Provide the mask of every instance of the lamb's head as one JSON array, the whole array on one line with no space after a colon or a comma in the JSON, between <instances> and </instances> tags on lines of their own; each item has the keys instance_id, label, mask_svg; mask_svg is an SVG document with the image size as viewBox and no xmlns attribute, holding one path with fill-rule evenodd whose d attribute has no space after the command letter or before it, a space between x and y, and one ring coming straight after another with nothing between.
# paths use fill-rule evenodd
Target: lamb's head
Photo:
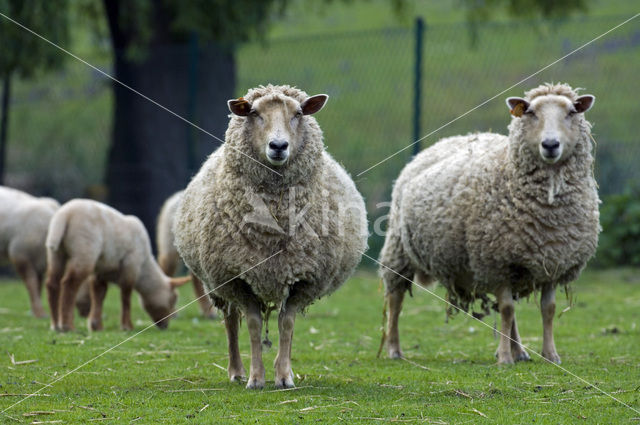
<instances>
[{"instance_id":1,"label":"lamb's head","mask_svg":"<svg viewBox=\"0 0 640 425\"><path fill-rule=\"evenodd\" d=\"M250 146L243 147L252 149L251 156L276 168L281 167L293 160L305 143L304 137L309 123L307 116L312 115L322 109L328 98L326 94L321 94L309 97L302 91L286 86L270 86L251 90L246 96L228 101L229 110L237 117L241 117L245 130L244 135L248 137Z\"/></svg>"},{"instance_id":2,"label":"lamb's head","mask_svg":"<svg viewBox=\"0 0 640 425\"><path fill-rule=\"evenodd\" d=\"M146 296L141 297L143 307L149 315L158 328L163 329L168 328L169 322L173 315L178 296L176 288L187 283L192 279L188 276L184 277L172 278L163 275L163 282L156 289L153 293Z\"/></svg>"},{"instance_id":3,"label":"lamb's head","mask_svg":"<svg viewBox=\"0 0 640 425\"><path fill-rule=\"evenodd\" d=\"M523 145L519 148L527 148L545 164L554 164L571 156L576 144L582 139L584 128L590 126L582 114L592 107L595 97L591 95L578 96L575 90L565 84L551 84L547 83L525 93L525 98L515 97L509 97L506 101L513 117L509 130Z\"/></svg>"}]
</instances>

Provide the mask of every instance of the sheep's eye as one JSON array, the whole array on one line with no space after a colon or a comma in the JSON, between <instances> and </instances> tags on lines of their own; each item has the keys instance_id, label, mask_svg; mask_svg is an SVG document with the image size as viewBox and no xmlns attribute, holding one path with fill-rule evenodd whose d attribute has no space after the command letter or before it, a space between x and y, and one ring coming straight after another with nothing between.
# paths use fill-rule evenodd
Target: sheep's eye
<instances>
[{"instance_id":1,"label":"sheep's eye","mask_svg":"<svg viewBox=\"0 0 640 425\"><path fill-rule=\"evenodd\" d=\"M570 110L567 115L566 118L570 118L576 114L578 112L574 110Z\"/></svg>"},{"instance_id":2,"label":"sheep's eye","mask_svg":"<svg viewBox=\"0 0 640 425\"><path fill-rule=\"evenodd\" d=\"M530 117L536 118L534 117L536 117L535 112L529 109L525 111L524 114Z\"/></svg>"},{"instance_id":3,"label":"sheep's eye","mask_svg":"<svg viewBox=\"0 0 640 425\"><path fill-rule=\"evenodd\" d=\"M297 111L294 116L295 118L299 118L303 115L302 112L303 111Z\"/></svg>"},{"instance_id":4,"label":"sheep's eye","mask_svg":"<svg viewBox=\"0 0 640 425\"><path fill-rule=\"evenodd\" d=\"M259 117L259 113L254 109L251 109L249 113L250 116L253 117Z\"/></svg>"}]
</instances>

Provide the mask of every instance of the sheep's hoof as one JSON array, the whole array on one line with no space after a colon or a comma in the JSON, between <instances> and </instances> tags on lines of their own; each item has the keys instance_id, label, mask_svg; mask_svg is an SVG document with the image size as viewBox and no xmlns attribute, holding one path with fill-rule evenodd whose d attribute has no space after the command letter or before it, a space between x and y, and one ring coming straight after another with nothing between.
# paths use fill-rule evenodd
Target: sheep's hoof
<instances>
[{"instance_id":1,"label":"sheep's hoof","mask_svg":"<svg viewBox=\"0 0 640 425\"><path fill-rule=\"evenodd\" d=\"M132 331L133 329L133 325L131 324L122 324L121 326L121 330L124 331Z\"/></svg>"},{"instance_id":2,"label":"sheep's hoof","mask_svg":"<svg viewBox=\"0 0 640 425\"><path fill-rule=\"evenodd\" d=\"M246 386L247 389L263 389L265 384L265 382L264 378L261 379L253 377L251 378L250 378Z\"/></svg>"},{"instance_id":3,"label":"sheep's hoof","mask_svg":"<svg viewBox=\"0 0 640 425\"><path fill-rule=\"evenodd\" d=\"M75 328L71 325L62 325L58 327L55 329L59 332L67 332L75 330L73 329Z\"/></svg>"},{"instance_id":4,"label":"sheep's hoof","mask_svg":"<svg viewBox=\"0 0 640 425\"><path fill-rule=\"evenodd\" d=\"M277 389L281 389L294 388L295 386L293 379L293 374L291 371L288 376L284 377L276 377L275 381L275 385Z\"/></svg>"},{"instance_id":5,"label":"sheep's hoof","mask_svg":"<svg viewBox=\"0 0 640 425\"><path fill-rule=\"evenodd\" d=\"M89 320L89 330L94 331L98 331L103 330L103 325L101 321L99 320Z\"/></svg>"},{"instance_id":6,"label":"sheep's hoof","mask_svg":"<svg viewBox=\"0 0 640 425\"><path fill-rule=\"evenodd\" d=\"M505 364L514 364L514 360L511 354L511 352L504 353L498 352L496 352L496 356L498 361L498 364L502 365Z\"/></svg>"},{"instance_id":7,"label":"sheep's hoof","mask_svg":"<svg viewBox=\"0 0 640 425\"><path fill-rule=\"evenodd\" d=\"M212 307L208 312L204 312L203 315L206 319L208 319L213 320L218 319L219 316L218 315L214 308Z\"/></svg>"},{"instance_id":8,"label":"sheep's hoof","mask_svg":"<svg viewBox=\"0 0 640 425\"><path fill-rule=\"evenodd\" d=\"M244 376L244 372L243 374L231 375L229 377L229 381L234 382L238 384L240 384L246 381L248 379Z\"/></svg>"},{"instance_id":9,"label":"sheep's hoof","mask_svg":"<svg viewBox=\"0 0 640 425\"><path fill-rule=\"evenodd\" d=\"M511 350L511 357L517 362L527 362L532 359L531 358L527 352L526 350L522 349L520 350Z\"/></svg>"},{"instance_id":10,"label":"sheep's hoof","mask_svg":"<svg viewBox=\"0 0 640 425\"><path fill-rule=\"evenodd\" d=\"M526 361L530 361L531 359L528 353L524 350L517 352L512 352L512 356L515 361L515 362Z\"/></svg>"},{"instance_id":11,"label":"sheep's hoof","mask_svg":"<svg viewBox=\"0 0 640 425\"><path fill-rule=\"evenodd\" d=\"M559 355L555 351L550 353L547 353L543 351L542 354L543 357L549 361L552 362L556 364L561 364L561 360Z\"/></svg>"},{"instance_id":12,"label":"sheep's hoof","mask_svg":"<svg viewBox=\"0 0 640 425\"><path fill-rule=\"evenodd\" d=\"M49 318L48 317L48 315L46 311L41 307L33 310L33 314L36 318L41 319Z\"/></svg>"},{"instance_id":13,"label":"sheep's hoof","mask_svg":"<svg viewBox=\"0 0 640 425\"><path fill-rule=\"evenodd\" d=\"M389 348L388 353L389 358L392 359L401 359L403 356L402 351L398 348Z\"/></svg>"}]
</instances>

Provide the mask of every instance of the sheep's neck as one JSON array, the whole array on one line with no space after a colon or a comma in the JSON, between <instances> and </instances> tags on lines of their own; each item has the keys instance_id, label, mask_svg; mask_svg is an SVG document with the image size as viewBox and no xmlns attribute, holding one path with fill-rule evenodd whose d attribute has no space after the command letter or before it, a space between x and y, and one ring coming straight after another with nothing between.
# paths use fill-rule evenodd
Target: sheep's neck
<instances>
[{"instance_id":1,"label":"sheep's neck","mask_svg":"<svg viewBox=\"0 0 640 425\"><path fill-rule=\"evenodd\" d=\"M152 258L148 258L141 266L138 277L134 285L134 289L142 295L143 297L157 291L159 283L163 282L165 277L158 265Z\"/></svg>"},{"instance_id":2,"label":"sheep's neck","mask_svg":"<svg viewBox=\"0 0 640 425\"><path fill-rule=\"evenodd\" d=\"M559 203L559 199L573 192L587 190L591 190L593 160L589 151L581 144L577 144L574 151L570 157L561 163L548 166L540 162L532 153L525 149L510 150L510 160L506 166L505 174L508 180L509 195L513 198L535 198L539 204L554 206Z\"/></svg>"}]
</instances>

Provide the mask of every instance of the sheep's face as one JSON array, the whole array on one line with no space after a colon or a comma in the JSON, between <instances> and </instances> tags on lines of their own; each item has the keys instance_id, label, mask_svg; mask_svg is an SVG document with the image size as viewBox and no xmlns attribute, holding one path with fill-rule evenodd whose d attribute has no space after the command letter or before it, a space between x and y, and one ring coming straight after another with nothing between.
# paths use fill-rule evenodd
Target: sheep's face
<instances>
[{"instance_id":1,"label":"sheep's face","mask_svg":"<svg viewBox=\"0 0 640 425\"><path fill-rule=\"evenodd\" d=\"M152 299L142 299L143 307L157 327L161 329L167 329L171 318L172 318L178 296L177 292L172 286L168 291L160 290L155 293Z\"/></svg>"},{"instance_id":2,"label":"sheep's face","mask_svg":"<svg viewBox=\"0 0 640 425\"><path fill-rule=\"evenodd\" d=\"M279 167L284 165L291 157L295 156L303 138L303 131L304 116L314 114L322 108L328 99L327 95L321 94L309 97L301 103L291 97L281 96L271 96L257 99L253 104L242 98L227 101L229 108L232 113L239 116L246 117L246 125L250 126L249 133L254 154L273 166Z\"/></svg>"},{"instance_id":3,"label":"sheep's face","mask_svg":"<svg viewBox=\"0 0 640 425\"><path fill-rule=\"evenodd\" d=\"M553 164L570 156L580 136L580 122L585 118L581 115L592 107L595 97L590 95L579 96L573 104L567 97L558 95L547 95L534 98L530 103L523 98L511 97L507 99L507 104L515 118L521 120L522 132L527 147L538 154L544 163Z\"/></svg>"}]
</instances>

